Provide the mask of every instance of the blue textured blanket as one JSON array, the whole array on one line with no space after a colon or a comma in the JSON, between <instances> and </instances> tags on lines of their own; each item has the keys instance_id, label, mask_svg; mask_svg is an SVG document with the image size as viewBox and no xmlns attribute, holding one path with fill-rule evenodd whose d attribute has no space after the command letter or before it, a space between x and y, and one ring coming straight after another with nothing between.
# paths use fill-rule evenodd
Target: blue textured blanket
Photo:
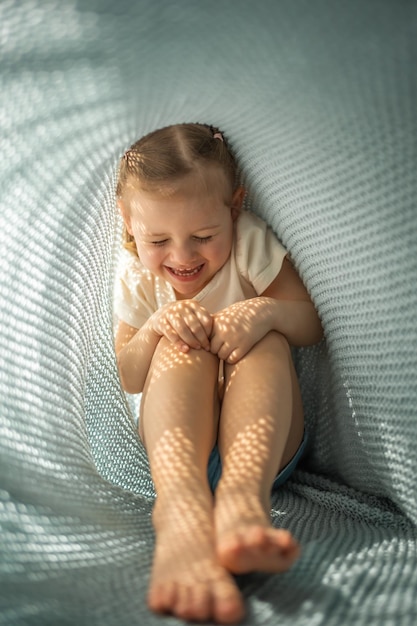
<instances>
[{"instance_id":1,"label":"blue textured blanket","mask_svg":"<svg viewBox=\"0 0 417 626\"><path fill-rule=\"evenodd\" d=\"M210 122L224 129L238 157L249 193L248 207L265 217L287 248L321 315L326 337L321 346L294 352L310 435L308 453L300 470L272 498L273 523L291 529L303 545L303 556L290 572L277 576L250 575L238 579L248 605L248 626L414 626L417 619L416 489L417 443L417 206L416 122L417 4L406 0L294 0L108 1L104 0L0 2L1 87L0 92L0 307L0 624L125 626L180 623L148 613L144 599L154 545L150 516L154 494L145 455L134 429L131 408L119 384L113 346L112 293L120 230L113 199L116 162L125 147L146 131L171 123L186 121Z\"/></svg>"}]
</instances>

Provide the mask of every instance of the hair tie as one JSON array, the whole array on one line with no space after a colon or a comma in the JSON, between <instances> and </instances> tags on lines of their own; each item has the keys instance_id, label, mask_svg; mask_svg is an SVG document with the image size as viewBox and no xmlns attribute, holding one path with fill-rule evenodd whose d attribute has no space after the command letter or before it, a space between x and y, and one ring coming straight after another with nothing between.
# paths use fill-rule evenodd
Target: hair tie
<instances>
[{"instance_id":1,"label":"hair tie","mask_svg":"<svg viewBox=\"0 0 417 626\"><path fill-rule=\"evenodd\" d=\"M139 162L140 160L140 153L133 149L129 148L123 155L123 159L129 167L133 166Z\"/></svg>"},{"instance_id":2,"label":"hair tie","mask_svg":"<svg viewBox=\"0 0 417 626\"><path fill-rule=\"evenodd\" d=\"M224 142L223 136L221 132L220 131L213 133L213 137L214 139L218 139L222 142Z\"/></svg>"}]
</instances>

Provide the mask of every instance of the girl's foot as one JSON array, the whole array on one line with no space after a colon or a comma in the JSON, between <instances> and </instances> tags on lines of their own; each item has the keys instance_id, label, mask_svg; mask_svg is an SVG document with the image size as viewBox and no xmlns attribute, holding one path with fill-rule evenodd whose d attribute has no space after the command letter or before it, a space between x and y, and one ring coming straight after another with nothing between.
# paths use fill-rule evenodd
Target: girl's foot
<instances>
[{"instance_id":1,"label":"girl's foot","mask_svg":"<svg viewBox=\"0 0 417 626\"><path fill-rule=\"evenodd\" d=\"M214 545L212 522L195 501L186 503L183 498L177 505L171 501L166 509L159 500L155 507L154 519L156 534L156 547L148 596L148 606L155 612L172 614L181 619L193 621L213 621L224 624L238 623L244 617L244 607L241 595L232 577L218 562Z\"/></svg>"},{"instance_id":2,"label":"girl's foot","mask_svg":"<svg viewBox=\"0 0 417 626\"><path fill-rule=\"evenodd\" d=\"M221 565L231 573L240 574L257 571L272 573L284 572L290 568L300 555L300 547L289 531L272 527L269 514L264 509L258 498L251 498L243 491L226 492L220 489L216 499L215 517L216 525L216 548L218 559Z\"/></svg>"}]
</instances>

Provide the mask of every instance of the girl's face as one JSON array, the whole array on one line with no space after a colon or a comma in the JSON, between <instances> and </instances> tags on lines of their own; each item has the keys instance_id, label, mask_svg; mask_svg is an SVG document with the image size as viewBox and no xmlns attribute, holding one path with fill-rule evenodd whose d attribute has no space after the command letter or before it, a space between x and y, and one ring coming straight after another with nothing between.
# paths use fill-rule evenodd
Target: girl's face
<instances>
[{"instance_id":1,"label":"girl's face","mask_svg":"<svg viewBox=\"0 0 417 626\"><path fill-rule=\"evenodd\" d=\"M164 184L157 190L130 189L127 198L129 208L127 212L124 200L119 202L128 232L134 237L139 257L143 265L153 273L171 284L178 299L192 298L200 292L227 261L230 255L233 238L233 223L241 208L244 196L244 188L238 188L233 194L221 169L216 166L209 166L201 176L194 174L185 177L177 182Z\"/></svg>"}]
</instances>

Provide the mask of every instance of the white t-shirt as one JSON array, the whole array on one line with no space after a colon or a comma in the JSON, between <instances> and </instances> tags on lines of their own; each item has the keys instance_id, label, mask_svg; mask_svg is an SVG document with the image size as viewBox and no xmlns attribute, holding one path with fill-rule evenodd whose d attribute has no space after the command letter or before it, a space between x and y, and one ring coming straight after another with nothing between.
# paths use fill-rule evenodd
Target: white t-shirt
<instances>
[{"instance_id":1,"label":"white t-shirt","mask_svg":"<svg viewBox=\"0 0 417 626\"><path fill-rule=\"evenodd\" d=\"M261 294L278 275L287 252L264 221L249 211L242 211L235 223L234 239L230 257L226 263L211 280L193 299L199 302L211 313L217 312L236 302L251 298ZM155 311L165 304L176 300L175 291L169 283L154 275L142 265L136 254L123 248L121 256L115 290L115 313L117 318L136 328L140 328Z\"/></svg>"}]
</instances>

